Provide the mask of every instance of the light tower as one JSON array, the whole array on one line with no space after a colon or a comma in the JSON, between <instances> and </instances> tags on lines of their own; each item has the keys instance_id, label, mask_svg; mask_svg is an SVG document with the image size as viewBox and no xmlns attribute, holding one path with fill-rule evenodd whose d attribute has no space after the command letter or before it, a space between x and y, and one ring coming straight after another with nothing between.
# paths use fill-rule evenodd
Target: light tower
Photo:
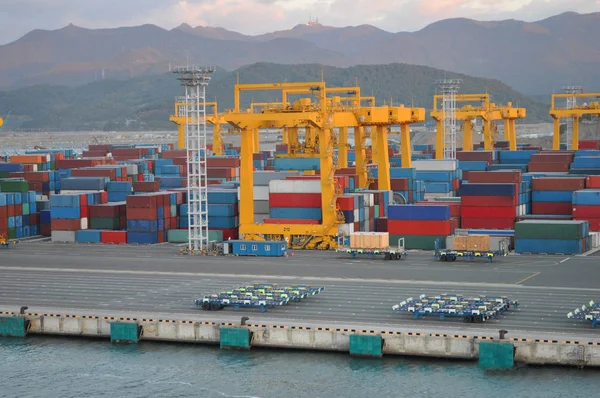
<instances>
[{"instance_id":1,"label":"light tower","mask_svg":"<svg viewBox=\"0 0 600 398\"><path fill-rule=\"evenodd\" d=\"M569 150L571 149L572 145L573 123L575 122L573 117L567 117L566 120L566 128L565 133L566 145L566 149ZM562 89L564 94L576 94L583 93L583 86L563 86ZM566 97L566 109L573 109L577 104L577 97L573 96L574 97Z\"/></svg>"},{"instance_id":2,"label":"light tower","mask_svg":"<svg viewBox=\"0 0 600 398\"><path fill-rule=\"evenodd\" d=\"M441 90L443 95L442 102L443 127L444 143L443 159L456 159L456 144L457 140L456 135L456 95L462 82L460 79L442 79L437 81L437 83Z\"/></svg>"},{"instance_id":3,"label":"light tower","mask_svg":"<svg viewBox=\"0 0 600 398\"><path fill-rule=\"evenodd\" d=\"M188 249L191 255L196 252L203 253L208 249L208 201L206 159L207 150L206 101L206 88L215 69L210 67L190 66L172 68L173 72L178 74L178 78L185 89L185 106L184 111L185 115L185 143L187 163L188 238Z\"/></svg>"}]
</instances>

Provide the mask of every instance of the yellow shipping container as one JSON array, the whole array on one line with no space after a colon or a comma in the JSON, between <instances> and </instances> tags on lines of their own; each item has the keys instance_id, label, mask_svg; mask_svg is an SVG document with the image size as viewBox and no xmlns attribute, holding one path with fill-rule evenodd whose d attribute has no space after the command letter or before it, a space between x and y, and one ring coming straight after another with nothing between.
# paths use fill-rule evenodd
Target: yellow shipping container
<instances>
[{"instance_id":1,"label":"yellow shipping container","mask_svg":"<svg viewBox=\"0 0 600 398\"><path fill-rule=\"evenodd\" d=\"M467 250L467 236L454 236L453 239L453 250L458 250L463 251Z\"/></svg>"},{"instance_id":2,"label":"yellow shipping container","mask_svg":"<svg viewBox=\"0 0 600 398\"><path fill-rule=\"evenodd\" d=\"M467 235L467 251L490 251L490 235Z\"/></svg>"},{"instance_id":3,"label":"yellow shipping container","mask_svg":"<svg viewBox=\"0 0 600 398\"><path fill-rule=\"evenodd\" d=\"M357 249L383 249L389 247L389 233L385 232L357 232L350 235L350 247Z\"/></svg>"}]
</instances>

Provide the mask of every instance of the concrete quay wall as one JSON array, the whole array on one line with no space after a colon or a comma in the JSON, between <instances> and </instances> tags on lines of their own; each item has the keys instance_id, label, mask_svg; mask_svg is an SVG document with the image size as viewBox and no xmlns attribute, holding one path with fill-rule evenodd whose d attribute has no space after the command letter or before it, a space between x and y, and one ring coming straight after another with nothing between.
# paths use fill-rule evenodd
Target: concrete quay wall
<instances>
[{"instance_id":1,"label":"concrete quay wall","mask_svg":"<svg viewBox=\"0 0 600 398\"><path fill-rule=\"evenodd\" d=\"M458 359L475 361L479 359L479 343L484 342L496 342L500 344L510 344L514 349L514 362L520 364L543 365L557 365L581 367L600 367L600 343L593 341L566 341L513 338L500 340L490 336L473 336L375 330L369 330L260 324L241 325L229 323L158 319L105 317L95 316L27 313L21 314L4 312L0 316L0 327L14 318L25 318L27 330L22 334L59 335L74 337L80 336L113 339L111 324L135 324L140 335L132 337L130 342L145 341L160 341L209 344L219 344L225 349L221 330L228 329L247 337L247 343L236 348L260 347L348 352L357 351L352 346L352 336L367 336L376 347L361 351L361 356L376 357L395 355ZM237 343L225 342L234 348Z\"/></svg>"}]
</instances>

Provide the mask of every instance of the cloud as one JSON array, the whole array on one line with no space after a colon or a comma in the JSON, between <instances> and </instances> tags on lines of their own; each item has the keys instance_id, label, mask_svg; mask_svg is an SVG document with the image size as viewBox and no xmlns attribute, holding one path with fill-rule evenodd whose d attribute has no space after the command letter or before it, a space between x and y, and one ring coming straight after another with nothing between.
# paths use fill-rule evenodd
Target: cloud
<instances>
[{"instance_id":1,"label":"cloud","mask_svg":"<svg viewBox=\"0 0 600 398\"><path fill-rule=\"evenodd\" d=\"M600 0L375 0L126 0L2 0L0 16L0 43L7 43L34 29L58 29L70 23L89 28L106 28L139 25L149 23L170 29L184 22L193 26L202 25L217 26L247 34L259 34L277 30L288 29L299 23L306 22L310 15L318 17L320 22L327 25L340 26L371 24L389 31L414 31L440 19L462 17L484 20L516 19L534 21L567 11L586 13L600 11Z\"/></svg>"}]
</instances>

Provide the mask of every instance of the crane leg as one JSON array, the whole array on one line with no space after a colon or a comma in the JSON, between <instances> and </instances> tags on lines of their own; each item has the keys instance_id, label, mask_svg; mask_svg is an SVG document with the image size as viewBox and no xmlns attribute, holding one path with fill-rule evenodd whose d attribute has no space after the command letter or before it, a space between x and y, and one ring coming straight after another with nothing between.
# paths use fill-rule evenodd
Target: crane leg
<instances>
[{"instance_id":1,"label":"crane leg","mask_svg":"<svg viewBox=\"0 0 600 398\"><path fill-rule=\"evenodd\" d=\"M338 158L338 168L348 168L348 127L340 127L339 130Z\"/></svg>"},{"instance_id":2,"label":"crane leg","mask_svg":"<svg viewBox=\"0 0 600 398\"><path fill-rule=\"evenodd\" d=\"M560 148L560 118L555 118L554 121L553 145L553 150L559 150Z\"/></svg>"},{"instance_id":3,"label":"crane leg","mask_svg":"<svg viewBox=\"0 0 600 398\"><path fill-rule=\"evenodd\" d=\"M400 128L401 140L401 152L402 150L401 159L403 168L412 168L412 156L410 136L410 124L401 124ZM442 157L443 155L443 149L442 151Z\"/></svg>"},{"instance_id":4,"label":"crane leg","mask_svg":"<svg viewBox=\"0 0 600 398\"><path fill-rule=\"evenodd\" d=\"M388 141L388 135L387 126L374 126L372 129L372 135L377 136L377 157L374 157L378 165L378 190L391 190L390 171Z\"/></svg>"},{"instance_id":5,"label":"crane leg","mask_svg":"<svg viewBox=\"0 0 600 398\"><path fill-rule=\"evenodd\" d=\"M473 149L473 131L472 124L471 120L464 120L463 123L463 134L464 132L463 141L463 151L472 151Z\"/></svg>"},{"instance_id":6,"label":"crane leg","mask_svg":"<svg viewBox=\"0 0 600 398\"><path fill-rule=\"evenodd\" d=\"M574 150L578 150L579 140L579 118L574 116L573 121L572 142L571 149Z\"/></svg>"},{"instance_id":7,"label":"crane leg","mask_svg":"<svg viewBox=\"0 0 600 398\"><path fill-rule=\"evenodd\" d=\"M437 127L436 136L436 154L435 158L438 160L443 160L444 158L444 153L445 147L443 125L441 120L440 120L436 122Z\"/></svg>"},{"instance_id":8,"label":"crane leg","mask_svg":"<svg viewBox=\"0 0 600 398\"><path fill-rule=\"evenodd\" d=\"M360 126L355 129L354 139L355 143L355 150L356 160L355 169L358 176L358 183L360 188L366 188L368 180L367 176L366 163L366 156L364 142L364 127Z\"/></svg>"}]
</instances>

